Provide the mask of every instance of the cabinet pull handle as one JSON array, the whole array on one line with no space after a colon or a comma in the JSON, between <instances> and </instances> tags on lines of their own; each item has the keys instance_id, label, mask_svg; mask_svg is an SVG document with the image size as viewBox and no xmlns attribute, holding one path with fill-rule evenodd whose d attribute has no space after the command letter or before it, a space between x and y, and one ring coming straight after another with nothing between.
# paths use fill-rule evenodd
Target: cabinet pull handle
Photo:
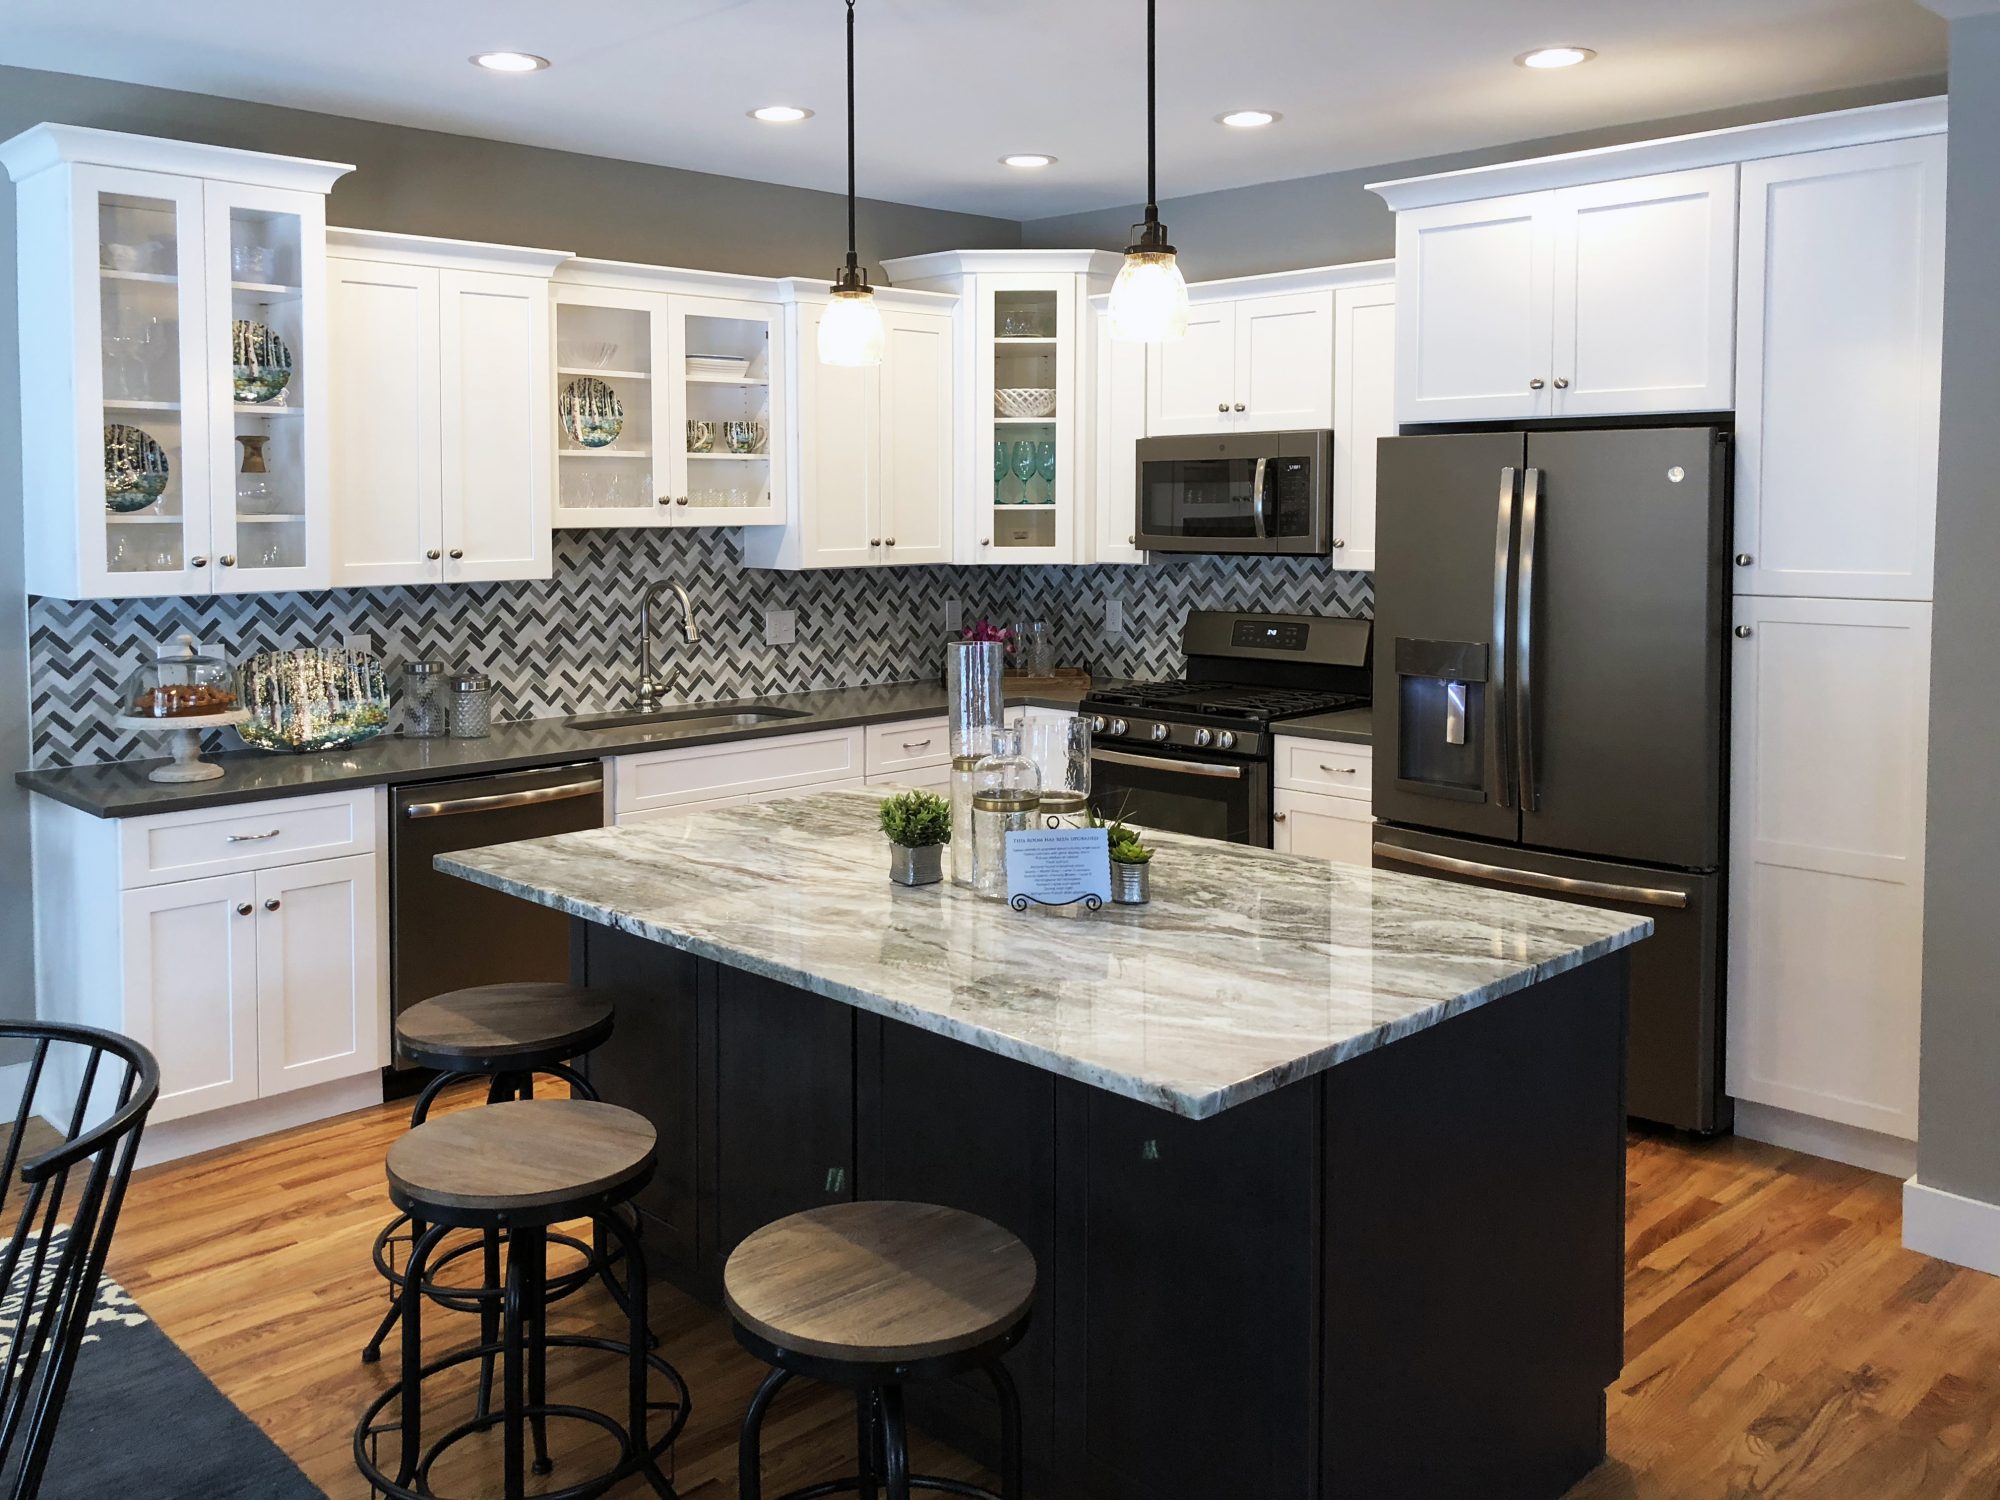
<instances>
[{"instance_id":1,"label":"cabinet pull handle","mask_svg":"<svg viewBox=\"0 0 2000 1500\"><path fill-rule=\"evenodd\" d=\"M252 904L247 902L239 903L235 906L235 913L239 916L248 916L252 914L254 908Z\"/></svg>"},{"instance_id":2,"label":"cabinet pull handle","mask_svg":"<svg viewBox=\"0 0 2000 1500\"><path fill-rule=\"evenodd\" d=\"M901 741L902 748L907 751L915 751L929 748L934 741L928 737L918 741Z\"/></svg>"},{"instance_id":3,"label":"cabinet pull handle","mask_svg":"<svg viewBox=\"0 0 2000 1500\"><path fill-rule=\"evenodd\" d=\"M1734 630L1735 636L1740 639L1749 639L1753 634L1752 626L1747 625L1737 625Z\"/></svg>"},{"instance_id":4,"label":"cabinet pull handle","mask_svg":"<svg viewBox=\"0 0 2000 1500\"><path fill-rule=\"evenodd\" d=\"M263 904L266 911L276 912L280 909L281 904L278 898L273 897L265 900Z\"/></svg>"},{"instance_id":5,"label":"cabinet pull handle","mask_svg":"<svg viewBox=\"0 0 2000 1500\"><path fill-rule=\"evenodd\" d=\"M1356 775L1359 770L1355 767L1338 767L1323 763L1319 763L1319 770L1332 774Z\"/></svg>"},{"instance_id":6,"label":"cabinet pull handle","mask_svg":"<svg viewBox=\"0 0 2000 1500\"><path fill-rule=\"evenodd\" d=\"M452 548L447 555L454 560L461 560L464 556L464 552L462 548Z\"/></svg>"},{"instance_id":7,"label":"cabinet pull handle","mask_svg":"<svg viewBox=\"0 0 2000 1500\"><path fill-rule=\"evenodd\" d=\"M274 828L265 832L250 834L233 833L226 836L226 841L231 843L264 841L278 837L281 830Z\"/></svg>"},{"instance_id":8,"label":"cabinet pull handle","mask_svg":"<svg viewBox=\"0 0 2000 1500\"><path fill-rule=\"evenodd\" d=\"M1529 388L1532 390L1540 390L1544 388L1546 382L1540 377L1534 377L1529 382Z\"/></svg>"},{"instance_id":9,"label":"cabinet pull handle","mask_svg":"<svg viewBox=\"0 0 2000 1500\"><path fill-rule=\"evenodd\" d=\"M233 567L236 563L236 557L232 554L225 554L220 556L219 561L222 567Z\"/></svg>"},{"instance_id":10,"label":"cabinet pull handle","mask_svg":"<svg viewBox=\"0 0 2000 1500\"><path fill-rule=\"evenodd\" d=\"M1734 560L1738 567L1747 567L1753 565L1754 559L1752 554L1745 552L1737 553Z\"/></svg>"},{"instance_id":11,"label":"cabinet pull handle","mask_svg":"<svg viewBox=\"0 0 2000 1500\"><path fill-rule=\"evenodd\" d=\"M441 554L439 550L435 548L426 549L425 556L427 560L435 561L439 559Z\"/></svg>"},{"instance_id":12,"label":"cabinet pull handle","mask_svg":"<svg viewBox=\"0 0 2000 1500\"><path fill-rule=\"evenodd\" d=\"M1556 389L1567 389L1570 384L1570 380L1566 377L1557 377L1553 382Z\"/></svg>"},{"instance_id":13,"label":"cabinet pull handle","mask_svg":"<svg viewBox=\"0 0 2000 1500\"><path fill-rule=\"evenodd\" d=\"M207 567L209 560L206 555L195 555L189 559L189 566L195 568Z\"/></svg>"}]
</instances>

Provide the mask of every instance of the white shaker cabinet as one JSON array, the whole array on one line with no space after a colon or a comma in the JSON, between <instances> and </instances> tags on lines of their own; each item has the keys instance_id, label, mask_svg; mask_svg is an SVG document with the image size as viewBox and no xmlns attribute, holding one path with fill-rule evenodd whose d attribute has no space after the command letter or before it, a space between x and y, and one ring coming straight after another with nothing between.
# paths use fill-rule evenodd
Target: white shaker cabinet
<instances>
[{"instance_id":1,"label":"white shaker cabinet","mask_svg":"<svg viewBox=\"0 0 2000 1500\"><path fill-rule=\"evenodd\" d=\"M1142 346L1147 364L1146 395L1146 434L1154 436L1217 432L1228 422L1235 395L1236 306L1233 300L1221 300L1190 305L1186 334L1179 340Z\"/></svg>"},{"instance_id":2,"label":"white shaker cabinet","mask_svg":"<svg viewBox=\"0 0 2000 1500\"><path fill-rule=\"evenodd\" d=\"M1329 289L1209 300L1203 287L1196 286L1185 339L1147 346L1147 435L1314 429L1333 426L1334 293Z\"/></svg>"},{"instance_id":3,"label":"white shaker cabinet","mask_svg":"<svg viewBox=\"0 0 2000 1500\"><path fill-rule=\"evenodd\" d=\"M114 1024L153 1052L161 1068L161 1093L152 1118L165 1121L258 1098L258 965L254 874L237 874L126 891L121 896L123 1004Z\"/></svg>"},{"instance_id":4,"label":"white shaker cabinet","mask_svg":"<svg viewBox=\"0 0 2000 1500\"><path fill-rule=\"evenodd\" d=\"M1334 342L1334 472L1331 556L1336 568L1372 572L1376 561L1376 466L1379 439L1396 435L1395 402L1396 300L1394 283L1385 283L1343 288L1335 293Z\"/></svg>"},{"instance_id":5,"label":"white shaker cabinet","mask_svg":"<svg viewBox=\"0 0 2000 1500\"><path fill-rule=\"evenodd\" d=\"M1279 789L1272 792L1273 848L1278 852L1304 855L1367 868L1372 864L1373 820L1369 803L1327 796L1319 796Z\"/></svg>"},{"instance_id":6,"label":"white shaker cabinet","mask_svg":"<svg viewBox=\"0 0 2000 1500\"><path fill-rule=\"evenodd\" d=\"M1092 527L1091 562L1133 564L1144 562L1146 554L1136 547L1137 485L1137 441L1145 435L1148 382L1146 345L1111 338L1106 297L1092 298L1094 404L1091 415Z\"/></svg>"},{"instance_id":7,"label":"white shaker cabinet","mask_svg":"<svg viewBox=\"0 0 2000 1500\"><path fill-rule=\"evenodd\" d=\"M377 1019L377 873L373 854L357 855L260 871L255 876L257 979L257 1072L260 1098L365 1072L376 1063L380 1040Z\"/></svg>"},{"instance_id":8,"label":"white shaker cabinet","mask_svg":"<svg viewBox=\"0 0 2000 1500\"><path fill-rule=\"evenodd\" d=\"M552 567L552 510L555 475L549 276L564 254L342 229L329 230L332 319L339 333L332 355L334 582L347 587L550 577Z\"/></svg>"},{"instance_id":9,"label":"white shaker cabinet","mask_svg":"<svg viewBox=\"0 0 2000 1500\"><path fill-rule=\"evenodd\" d=\"M1908 1140L1916 1139L1928 706L1930 607L1921 603L1740 597L1736 601L1733 686L1728 1092L1741 1099Z\"/></svg>"},{"instance_id":10,"label":"white shaker cabinet","mask_svg":"<svg viewBox=\"0 0 2000 1500\"><path fill-rule=\"evenodd\" d=\"M884 309L885 355L879 370L879 510L880 562L918 564L951 562L954 543L954 439L955 359L953 319L931 313Z\"/></svg>"},{"instance_id":11,"label":"white shaker cabinet","mask_svg":"<svg viewBox=\"0 0 2000 1500\"><path fill-rule=\"evenodd\" d=\"M1931 135L1752 162L1744 166L1735 510L1737 593L1826 597L1928 599L1932 593L1944 261L1945 137Z\"/></svg>"}]
</instances>

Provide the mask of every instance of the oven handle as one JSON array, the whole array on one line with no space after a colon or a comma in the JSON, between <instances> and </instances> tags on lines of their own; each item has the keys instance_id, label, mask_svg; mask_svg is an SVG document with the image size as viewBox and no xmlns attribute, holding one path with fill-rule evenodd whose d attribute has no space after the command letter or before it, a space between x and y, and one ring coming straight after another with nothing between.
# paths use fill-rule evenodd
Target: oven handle
<instances>
[{"instance_id":1,"label":"oven handle","mask_svg":"<svg viewBox=\"0 0 2000 1500\"><path fill-rule=\"evenodd\" d=\"M1090 758L1109 763L1147 769L1155 769L1219 779L1241 780L1245 769L1240 765L1182 760L1164 757L1152 757L1093 747Z\"/></svg>"},{"instance_id":2,"label":"oven handle","mask_svg":"<svg viewBox=\"0 0 2000 1500\"><path fill-rule=\"evenodd\" d=\"M412 820L477 812L497 811L574 798L602 795L603 783L601 779L514 792L470 797L437 802L413 803L406 806L404 816Z\"/></svg>"},{"instance_id":3,"label":"oven handle","mask_svg":"<svg viewBox=\"0 0 2000 1500\"><path fill-rule=\"evenodd\" d=\"M1595 898L1677 910L1688 909L1689 895L1679 890L1635 886L1553 875L1537 871L1502 866L1376 842L1372 851L1377 858L1435 871L1491 880L1498 883L1578 897Z\"/></svg>"}]
</instances>

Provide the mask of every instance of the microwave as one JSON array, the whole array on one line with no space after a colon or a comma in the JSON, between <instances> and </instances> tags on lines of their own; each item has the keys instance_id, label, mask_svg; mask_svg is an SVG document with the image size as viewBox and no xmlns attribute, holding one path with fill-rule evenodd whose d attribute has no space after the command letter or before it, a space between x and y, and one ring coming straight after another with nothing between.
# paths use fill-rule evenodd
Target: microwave
<instances>
[{"instance_id":1,"label":"microwave","mask_svg":"<svg viewBox=\"0 0 2000 1500\"><path fill-rule=\"evenodd\" d=\"M1135 545L1142 550L1166 553L1213 553L1254 555L1330 555L1334 433L1330 429L1149 438L1137 442Z\"/></svg>"}]
</instances>

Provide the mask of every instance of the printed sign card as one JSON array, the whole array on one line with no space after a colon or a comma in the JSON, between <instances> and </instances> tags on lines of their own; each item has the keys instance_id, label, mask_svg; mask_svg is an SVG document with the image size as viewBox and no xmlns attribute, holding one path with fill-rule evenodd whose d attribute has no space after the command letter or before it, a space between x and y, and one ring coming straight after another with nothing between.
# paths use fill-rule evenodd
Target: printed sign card
<instances>
[{"instance_id":1,"label":"printed sign card","mask_svg":"<svg viewBox=\"0 0 2000 1500\"><path fill-rule=\"evenodd\" d=\"M1030 905L1065 906L1081 902L1093 910L1111 899L1111 878L1107 831L1102 828L1065 828L1012 831L1006 835L1006 862L1009 902L1015 910L1026 910Z\"/></svg>"}]
</instances>

